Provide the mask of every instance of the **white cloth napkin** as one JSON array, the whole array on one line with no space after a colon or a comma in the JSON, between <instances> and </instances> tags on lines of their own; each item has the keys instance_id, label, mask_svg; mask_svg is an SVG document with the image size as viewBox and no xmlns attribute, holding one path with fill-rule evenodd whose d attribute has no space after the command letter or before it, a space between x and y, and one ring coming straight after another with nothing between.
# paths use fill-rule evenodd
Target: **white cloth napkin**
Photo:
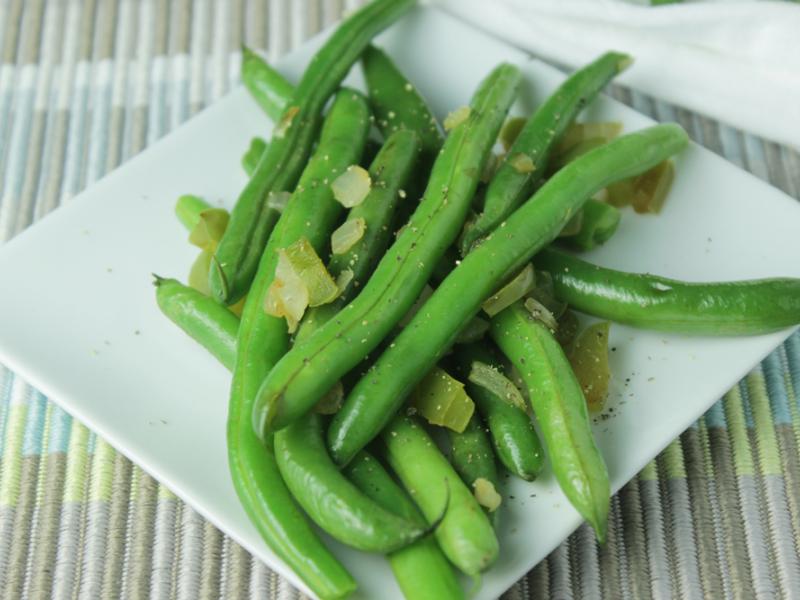
<instances>
[{"instance_id":1,"label":"white cloth napkin","mask_svg":"<svg viewBox=\"0 0 800 600\"><path fill-rule=\"evenodd\" d=\"M436 0L435 4L494 35L544 58L577 68L607 50L625 51L634 57L634 63L620 78L621 83L666 101L704 114L733 126L800 149L800 4L767 1L705 2L651 6L635 5L617 0Z\"/></svg>"}]
</instances>

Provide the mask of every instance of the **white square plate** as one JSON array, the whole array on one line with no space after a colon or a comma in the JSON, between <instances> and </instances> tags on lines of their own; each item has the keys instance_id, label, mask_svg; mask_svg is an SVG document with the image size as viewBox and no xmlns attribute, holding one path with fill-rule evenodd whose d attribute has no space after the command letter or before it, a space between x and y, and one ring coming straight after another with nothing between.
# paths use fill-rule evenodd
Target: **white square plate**
<instances>
[{"instance_id":1,"label":"white square plate","mask_svg":"<svg viewBox=\"0 0 800 600\"><path fill-rule=\"evenodd\" d=\"M192 191L229 206L245 182L238 161L252 134L267 134L271 125L241 87L0 249L0 359L127 455L272 568L304 587L264 544L240 507L226 470L225 427L229 374L158 312L150 273L185 278L195 253L173 213L174 198ZM800 276L800 207L794 200L695 145L677 159L677 179L663 213L658 218L625 212L619 232L608 245L590 256L601 264L692 280L717 280L779 275ZM784 338L788 332L744 339L684 338L612 327L614 385L610 401L617 417L600 423L595 430L616 491ZM430 101L439 117L467 102L479 81L501 60L523 64L526 85L516 112L527 115L564 77L557 71L433 9L419 9L379 39ZM500 531L502 555L486 577L476 598L496 597L555 548L580 522L549 473L533 484L511 482ZM399 598L399 592L382 557L361 555L334 543L335 551L359 579L361 597ZM590 109L590 117L623 121L629 131L651 124L651 120L609 99L601 98ZM322 38L317 38L278 64L294 80Z\"/></svg>"}]
</instances>

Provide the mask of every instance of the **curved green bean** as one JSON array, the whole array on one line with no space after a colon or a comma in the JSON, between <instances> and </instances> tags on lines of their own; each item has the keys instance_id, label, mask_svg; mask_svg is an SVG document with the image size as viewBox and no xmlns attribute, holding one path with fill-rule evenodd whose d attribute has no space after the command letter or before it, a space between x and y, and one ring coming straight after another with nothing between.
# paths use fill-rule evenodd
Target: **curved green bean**
<instances>
[{"instance_id":1,"label":"curved green bean","mask_svg":"<svg viewBox=\"0 0 800 600\"><path fill-rule=\"evenodd\" d=\"M606 466L594 442L586 402L580 386L562 349L546 325L533 318L519 301L492 318L491 334L494 340L517 369L528 388L531 405L539 423L554 474L563 492L581 515L592 525L599 541L605 541L609 506L610 486Z\"/></svg>"},{"instance_id":2,"label":"curved green bean","mask_svg":"<svg viewBox=\"0 0 800 600\"><path fill-rule=\"evenodd\" d=\"M245 303L237 340L237 352L230 395L227 430L229 466L235 489L248 515L267 542L298 572L310 579L314 573L306 573L313 565L314 554L294 556L293 546L285 547L293 535L275 516L291 509L299 514L283 482L275 460L272 436L260 439L252 429L253 400L260 382L288 346L288 335L285 321L266 314L263 309L265 296L274 276L278 250L305 236L319 254L326 244L342 206L333 199L330 187L323 181L358 160L368 133L369 111L366 101L361 94L347 89L338 93L323 126L317 151L306 168L295 193L283 212L259 266L259 271ZM335 589L324 580L316 582L311 579L310 585L321 595L332 596ZM331 576L331 581L344 591L342 575ZM296 528L301 528L297 516L291 516ZM327 565L322 575L330 571L335 575L333 566ZM303 519L302 527L310 528Z\"/></svg>"},{"instance_id":3,"label":"curved green bean","mask_svg":"<svg viewBox=\"0 0 800 600\"><path fill-rule=\"evenodd\" d=\"M466 226L459 243L460 252L465 255L477 240L493 231L532 193L535 187L543 178L552 149L580 112L611 79L630 64L631 58L624 54L609 52L574 73L538 108L519 134L487 188L482 213ZM530 170L519 170L511 159L521 154L530 158L534 167Z\"/></svg>"},{"instance_id":4,"label":"curved green bean","mask_svg":"<svg viewBox=\"0 0 800 600\"><path fill-rule=\"evenodd\" d=\"M638 327L692 335L757 335L786 328L800 323L800 279L779 278L707 283L691 283L645 274L628 273L593 265L554 248L548 248L535 258L536 266L551 273L558 298L578 310L602 318Z\"/></svg>"},{"instance_id":5,"label":"curved green bean","mask_svg":"<svg viewBox=\"0 0 800 600\"><path fill-rule=\"evenodd\" d=\"M197 196L189 194L186 194L179 197L175 206L175 212L178 219L190 233L196 227L200 220L200 216L203 211L213 207L203 199Z\"/></svg>"},{"instance_id":6,"label":"curved green bean","mask_svg":"<svg viewBox=\"0 0 800 600\"><path fill-rule=\"evenodd\" d=\"M271 445L264 447L252 431L246 436L244 432L229 451L232 463L231 467L237 493L248 515L269 547L321 598L333 600L349 596L356 589L356 582L344 567L323 544L308 522L284 483L277 466ZM156 278L158 304L164 314L230 369L234 364L236 337L240 320L226 308L208 297L174 280Z\"/></svg>"},{"instance_id":7,"label":"curved green bean","mask_svg":"<svg viewBox=\"0 0 800 600\"><path fill-rule=\"evenodd\" d=\"M477 414L473 414L463 432L457 432L447 428L447 433L451 449L450 461L456 471L467 486L471 489L477 479L482 478L492 483L497 490L499 482L494 452L483 423Z\"/></svg>"},{"instance_id":8,"label":"curved green bean","mask_svg":"<svg viewBox=\"0 0 800 600\"><path fill-rule=\"evenodd\" d=\"M619 138L585 155L568 165L545 183L533 197L508 218L505 224L467 255L444 281L368 372L352 389L328 430L328 443L335 462L343 465L380 432L421 378L454 342L459 332L479 310L482 303L505 281L514 275L539 250L552 241L570 218L590 196L614 181L645 170L684 148L689 139L678 125L657 125Z\"/></svg>"},{"instance_id":9,"label":"curved green bean","mask_svg":"<svg viewBox=\"0 0 800 600\"><path fill-rule=\"evenodd\" d=\"M388 558L395 577L406 600L458 600L465 597L463 590L450 564L442 552L433 536L426 536L407 547L390 554ZM409 497L377 460L366 452L361 452L344 471L346 475L360 490L386 509L407 520L425 524L425 520Z\"/></svg>"},{"instance_id":10,"label":"curved green bean","mask_svg":"<svg viewBox=\"0 0 800 600\"><path fill-rule=\"evenodd\" d=\"M429 522L433 522L446 506L444 517L435 532L440 548L454 565L466 574L475 575L485 570L496 560L499 549L498 541L490 522L471 492L462 481L425 430L416 420L400 415L393 419L381 436L386 459Z\"/></svg>"},{"instance_id":11,"label":"curved green bean","mask_svg":"<svg viewBox=\"0 0 800 600\"><path fill-rule=\"evenodd\" d=\"M346 253L332 255L327 268L334 278L349 269L353 274L352 280L341 296L331 303L310 309L305 316L295 337L295 344L299 344L332 318L360 291L384 253L393 235L392 225L398 206L404 202L403 191L413 175L419 156L420 142L416 132L401 130L390 135L372 163L369 170L372 186L369 193L362 203L349 210L346 220L363 219L367 225L364 234Z\"/></svg>"},{"instance_id":12,"label":"curved green bean","mask_svg":"<svg viewBox=\"0 0 800 600\"><path fill-rule=\"evenodd\" d=\"M175 280L154 276L157 302L162 312L204 347L228 369L233 369L236 353L236 338L240 320L228 309L207 296Z\"/></svg>"},{"instance_id":13,"label":"curved green bean","mask_svg":"<svg viewBox=\"0 0 800 600\"><path fill-rule=\"evenodd\" d=\"M235 204L228 227L216 251L216 268L210 269L209 284L213 296L223 303L233 304L247 292L259 266L259 262L279 214L267 204L269 192L291 191L304 169L322 121L322 111L330 96L340 84L373 36L396 20L415 4L414 0L374 0L345 21L331 36L312 60L298 85L274 132L266 152Z\"/></svg>"},{"instance_id":14,"label":"curved green bean","mask_svg":"<svg viewBox=\"0 0 800 600\"><path fill-rule=\"evenodd\" d=\"M285 108L292 100L295 90L293 85L281 74L249 48L243 45L241 49L242 54L241 69L241 75L242 81L253 98L270 118L275 121L279 119L283 113Z\"/></svg>"},{"instance_id":15,"label":"curved green bean","mask_svg":"<svg viewBox=\"0 0 800 600\"><path fill-rule=\"evenodd\" d=\"M328 455L323 438L321 415L311 413L275 434L275 450L278 466L285 482L294 497L315 523L337 540L356 549L370 552L389 553L409 545L425 534L425 524L403 518L385 509L364 494L345 477L341 474Z\"/></svg>"},{"instance_id":16,"label":"curved green bean","mask_svg":"<svg viewBox=\"0 0 800 600\"><path fill-rule=\"evenodd\" d=\"M475 403L477 410L488 426L496 454L501 463L512 473L528 481L534 480L542 470L544 465L544 452L532 421L528 414L499 397L491 391L467 380L474 361L497 366L498 362L495 356L486 347L486 342L455 346L454 360L464 381L469 395Z\"/></svg>"},{"instance_id":17,"label":"curved green bean","mask_svg":"<svg viewBox=\"0 0 800 600\"><path fill-rule=\"evenodd\" d=\"M438 153L444 142L443 135L435 118L425 101L416 89L399 70L387 54L373 45L369 45L362 55L361 61L368 91L368 96L378 129L387 138L392 132L404 129L415 131L421 137L424 160L430 164Z\"/></svg>"},{"instance_id":18,"label":"curved green bean","mask_svg":"<svg viewBox=\"0 0 800 600\"><path fill-rule=\"evenodd\" d=\"M374 349L411 307L429 278L435 264L457 235L476 189L479 175L507 111L514 98L520 79L518 68L502 64L483 81L473 100L470 116L452 131L434 165L425 196L406 227L381 260L362 292L332 320L323 326L303 344L296 345L273 369L260 387L253 417L255 430L264 434L281 428L307 412L330 387Z\"/></svg>"}]
</instances>

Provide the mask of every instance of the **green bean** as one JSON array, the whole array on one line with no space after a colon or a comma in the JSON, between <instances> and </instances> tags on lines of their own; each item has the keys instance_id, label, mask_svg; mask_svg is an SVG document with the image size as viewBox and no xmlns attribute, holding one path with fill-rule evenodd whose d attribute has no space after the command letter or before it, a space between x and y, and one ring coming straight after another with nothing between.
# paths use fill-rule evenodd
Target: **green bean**
<instances>
[{"instance_id":1,"label":"green bean","mask_svg":"<svg viewBox=\"0 0 800 600\"><path fill-rule=\"evenodd\" d=\"M537 266L550 272L553 278L556 296L576 309L602 318L642 328L692 335L757 335L786 328L800 323L800 279L778 278L706 283L691 283L645 274L628 273L596 266L550 247L536 258Z\"/></svg>"},{"instance_id":2,"label":"green bean","mask_svg":"<svg viewBox=\"0 0 800 600\"><path fill-rule=\"evenodd\" d=\"M505 281L514 276L535 253L554 239L565 224L586 199L613 181L643 171L686 146L688 140L685 132L678 125L658 125L619 138L579 158L550 179L494 233L468 254L438 288L362 379L355 384L328 431L328 443L335 462L343 465L380 432L420 379L440 358L484 302Z\"/></svg>"},{"instance_id":3,"label":"green bean","mask_svg":"<svg viewBox=\"0 0 800 600\"><path fill-rule=\"evenodd\" d=\"M244 170L248 177L252 176L261 158L264 154L267 147L267 143L263 138L257 137L253 137L247 150L243 155L241 159L241 163Z\"/></svg>"},{"instance_id":4,"label":"green bean","mask_svg":"<svg viewBox=\"0 0 800 600\"><path fill-rule=\"evenodd\" d=\"M371 106L377 127L385 137L396 130L407 129L414 131L420 136L422 143L422 150L425 162L430 163L438 153L444 141L442 133L436 120L425 101L416 89L399 70L387 54L371 44L363 54L361 60Z\"/></svg>"},{"instance_id":5,"label":"green bean","mask_svg":"<svg viewBox=\"0 0 800 600\"><path fill-rule=\"evenodd\" d=\"M538 436L529 415L487 389L468 381L473 362L478 361L498 367L502 366L494 355L486 348L486 342L456 346L454 358L459 370L459 374L466 383L467 392L475 403L476 408L488 426L496 454L501 463L512 473L528 481L534 480L540 473L544 465L544 453Z\"/></svg>"},{"instance_id":6,"label":"green bean","mask_svg":"<svg viewBox=\"0 0 800 600\"><path fill-rule=\"evenodd\" d=\"M456 471L467 486L471 489L477 479L482 478L492 483L497 490L499 482L495 460L495 455L483 424L477 414L473 414L463 432L457 432L447 428L447 433L451 449L450 461Z\"/></svg>"},{"instance_id":7,"label":"green bean","mask_svg":"<svg viewBox=\"0 0 800 600\"><path fill-rule=\"evenodd\" d=\"M233 369L236 351L236 336L240 320L227 308L219 304L211 298L175 280L154 276L158 304L163 313L203 346L228 369Z\"/></svg>"},{"instance_id":8,"label":"green bean","mask_svg":"<svg viewBox=\"0 0 800 600\"><path fill-rule=\"evenodd\" d=\"M389 562L406 600L456 600L464 598L464 592L450 564L432 536L427 536L410 545L389 555ZM394 480L378 461L366 452L361 452L344 471L346 475L359 489L388 510L407 520L425 524L425 520L407 494Z\"/></svg>"},{"instance_id":9,"label":"green bean","mask_svg":"<svg viewBox=\"0 0 800 600\"><path fill-rule=\"evenodd\" d=\"M271 549L321 598L334 599L347 597L356 589L356 582L320 540L304 516L284 483L278 471L272 447L264 447L252 431L243 430L234 445L229 446L232 476L241 501L249 517ZM225 366L230 369L234 365L236 337L240 320L227 309L208 297L173 280L156 278L157 300L163 313L217 358Z\"/></svg>"},{"instance_id":10,"label":"green bean","mask_svg":"<svg viewBox=\"0 0 800 600\"><path fill-rule=\"evenodd\" d=\"M259 271L245 303L237 341L237 352L230 395L227 431L229 464L235 489L248 515L267 542L299 573L311 579L309 559L293 553L293 546L286 543L294 537L275 516L291 511L298 512L283 482L275 460L272 438L259 439L252 427L253 400L259 383L288 346L288 335L285 321L266 314L263 309L265 296L274 276L278 250L305 236L319 254L327 241L342 207L333 199L330 187L322 182L358 159L368 132L368 107L364 96L351 90L342 90L337 95L323 126L317 150L305 170L295 193L283 212L259 266ZM335 590L324 581L311 581L310 585L321 595L332 596ZM296 528L309 526L300 517L288 515ZM347 592L341 575L336 575L337 590ZM323 575L334 568L328 564Z\"/></svg>"},{"instance_id":11,"label":"green bean","mask_svg":"<svg viewBox=\"0 0 800 600\"><path fill-rule=\"evenodd\" d=\"M577 233L564 237L564 241L571 246L583 251L587 251L603 244L610 239L617 230L621 217L619 210L608 204L590 198L583 207L581 224Z\"/></svg>"},{"instance_id":12,"label":"green bean","mask_svg":"<svg viewBox=\"0 0 800 600\"><path fill-rule=\"evenodd\" d=\"M332 303L311 309L304 318L295 337L295 344L299 344L340 311L362 287L385 251L393 234L392 223L399 204L403 202L404 189L411 177L418 161L420 144L418 136L412 131L402 130L390 135L370 166L371 190L362 203L350 209L346 220L364 219L366 227L363 237L345 253L333 255L328 265L329 272L336 277L349 268L353 273L353 279L340 297Z\"/></svg>"},{"instance_id":13,"label":"green bean","mask_svg":"<svg viewBox=\"0 0 800 600\"><path fill-rule=\"evenodd\" d=\"M275 434L275 450L278 466L285 482L294 497L314 522L333 537L345 544L363 551L386 553L405 547L425 534L425 525L401 517L383 508L362 492L340 473L329 457L323 438L321 415L311 413Z\"/></svg>"},{"instance_id":14,"label":"green bean","mask_svg":"<svg viewBox=\"0 0 800 600\"><path fill-rule=\"evenodd\" d=\"M456 567L470 575L476 575L489 567L497 557L499 545L491 524L471 492L462 481L425 430L417 421L409 417L397 416L381 435L386 459L430 524L441 515L442 510L446 509L443 519L435 531L436 538L443 552Z\"/></svg>"},{"instance_id":15,"label":"green bean","mask_svg":"<svg viewBox=\"0 0 800 600\"><path fill-rule=\"evenodd\" d=\"M282 428L309 410L328 389L375 348L410 308L426 283L435 264L457 235L477 186L478 176L493 144L507 110L514 98L520 77L518 69L510 65L500 65L481 85L473 101L471 114L465 121L453 129L433 167L431 178L424 197L408 225L383 257L361 293L334 319L323 326L303 344L298 344L275 366L260 388L253 417L255 430L264 434Z\"/></svg>"},{"instance_id":16,"label":"green bean","mask_svg":"<svg viewBox=\"0 0 800 600\"><path fill-rule=\"evenodd\" d=\"M269 192L290 191L295 185L307 161L322 120L322 111L330 96L339 85L372 37L397 19L415 4L414 0L374 0L345 21L332 35L312 60L297 87L275 130L266 152L235 204L227 230L216 251L216 268L210 269L209 284L213 296L223 303L233 304L246 293L255 275L270 234L278 218L278 213L267 204Z\"/></svg>"},{"instance_id":17,"label":"green bean","mask_svg":"<svg viewBox=\"0 0 800 600\"><path fill-rule=\"evenodd\" d=\"M605 541L609 506L610 486L606 466L593 438L586 403L581 388L561 347L546 326L535 318L518 302L492 318L491 334L493 338L514 365L528 388L531 405L539 423L554 475L565 495L581 515L592 525L599 541Z\"/></svg>"},{"instance_id":18,"label":"green bean","mask_svg":"<svg viewBox=\"0 0 800 600\"><path fill-rule=\"evenodd\" d=\"M241 69L242 82L255 100L264 111L268 117L275 121L279 119L283 113L285 108L292 100L295 90L293 85L281 74L249 48L243 45L241 49L242 54Z\"/></svg>"},{"instance_id":19,"label":"green bean","mask_svg":"<svg viewBox=\"0 0 800 600\"><path fill-rule=\"evenodd\" d=\"M582 109L587 105L612 78L627 67L631 61L629 56L613 52L609 52L572 74L536 111L519 134L486 190L483 211L475 220L467 224L459 243L462 255L466 254L475 242L495 229L528 197L544 176L551 151ZM534 165L532 170L523 172L514 166L513 158L521 154L529 157Z\"/></svg>"},{"instance_id":20,"label":"green bean","mask_svg":"<svg viewBox=\"0 0 800 600\"><path fill-rule=\"evenodd\" d=\"M194 195L187 194L179 197L175 206L175 212L177 217L187 230L191 232L197 225L200 220L200 214L205 210L211 208L211 205L203 199Z\"/></svg>"}]
</instances>

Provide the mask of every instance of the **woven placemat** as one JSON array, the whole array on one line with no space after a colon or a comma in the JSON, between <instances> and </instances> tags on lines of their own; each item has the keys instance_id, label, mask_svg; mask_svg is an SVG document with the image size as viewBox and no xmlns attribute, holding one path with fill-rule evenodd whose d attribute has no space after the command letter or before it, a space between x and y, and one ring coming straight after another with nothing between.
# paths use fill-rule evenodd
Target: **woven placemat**
<instances>
[{"instance_id":1,"label":"woven placemat","mask_svg":"<svg viewBox=\"0 0 800 600\"><path fill-rule=\"evenodd\" d=\"M0 5L0 240L7 240L237 85L240 42L266 51L273 60L363 1L310 0L160 0L1 0ZM581 528L508 593L508 598L800 598L800 455L800 335L795 335L766 359L613 499L608 544L598 548L588 528ZM297 592L94 434L8 370L0 368L0 598L295 598ZM696 141L799 199L800 195L800 154L617 87L612 95L657 119L679 121Z\"/></svg>"}]
</instances>

